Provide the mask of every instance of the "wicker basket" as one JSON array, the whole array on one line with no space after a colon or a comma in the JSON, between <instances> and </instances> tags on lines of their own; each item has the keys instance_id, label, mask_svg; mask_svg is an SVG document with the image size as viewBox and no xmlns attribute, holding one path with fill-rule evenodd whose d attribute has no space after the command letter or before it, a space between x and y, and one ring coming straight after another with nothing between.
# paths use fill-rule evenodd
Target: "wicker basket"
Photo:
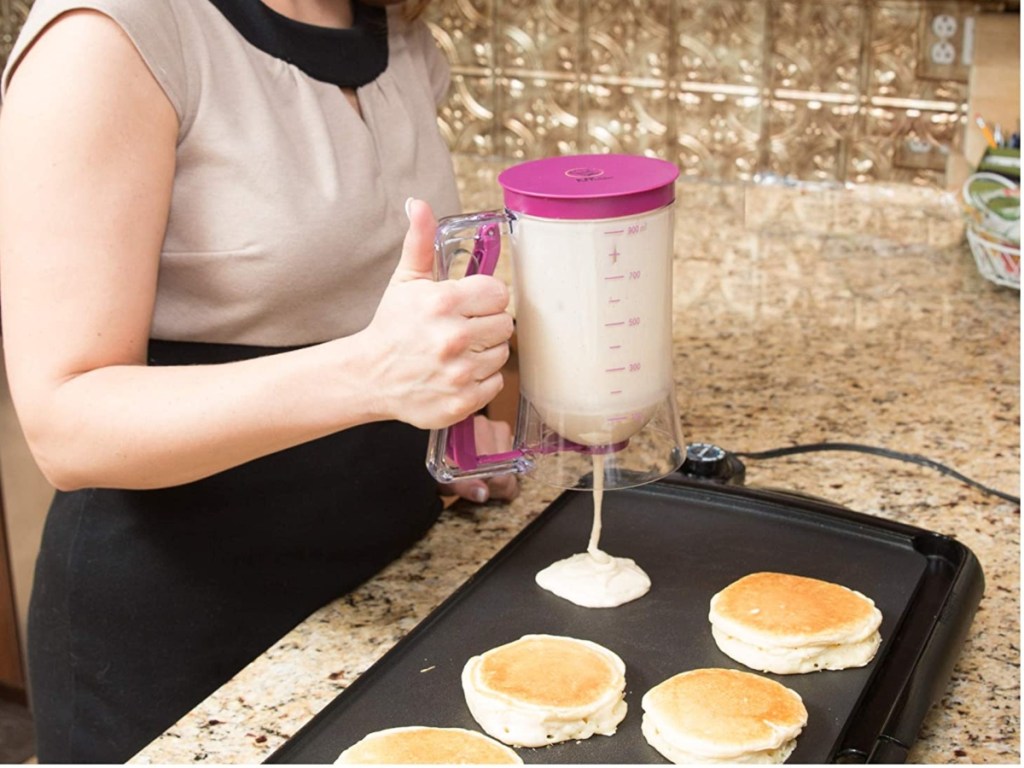
<instances>
[{"instance_id":1,"label":"wicker basket","mask_svg":"<svg viewBox=\"0 0 1024 768\"><path fill-rule=\"evenodd\" d=\"M979 273L986 279L996 284L1020 290L1020 247L995 238L985 230L977 227L973 222L969 222L966 229L967 239Z\"/></svg>"},{"instance_id":2,"label":"wicker basket","mask_svg":"<svg viewBox=\"0 0 1024 768\"><path fill-rule=\"evenodd\" d=\"M963 185L961 195L966 222L966 236L978 270L984 278L999 285L1020 290L1020 192L1019 185L1009 179L995 174L982 172L970 176Z\"/></svg>"}]
</instances>

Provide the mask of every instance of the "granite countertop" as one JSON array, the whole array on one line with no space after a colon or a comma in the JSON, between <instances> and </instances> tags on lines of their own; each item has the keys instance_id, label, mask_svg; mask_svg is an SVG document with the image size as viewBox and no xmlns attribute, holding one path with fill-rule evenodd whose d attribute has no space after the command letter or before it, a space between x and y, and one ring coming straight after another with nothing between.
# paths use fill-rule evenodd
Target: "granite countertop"
<instances>
[{"instance_id":1,"label":"granite countertop","mask_svg":"<svg viewBox=\"0 0 1024 768\"><path fill-rule=\"evenodd\" d=\"M676 229L675 369L686 437L743 452L822 441L869 444L927 456L991 487L1018 495L1020 480L1019 401L1019 293L981 279L966 246L956 200L942 192L908 187L830 187L680 182ZM134 758L133 763L256 763L264 760L477 570L557 496L559 491L527 480L516 502L478 507L457 502L417 546L363 587L316 612ZM1019 599L1019 508L927 467L845 451L746 462L749 486L784 488L819 496L856 510L954 536L978 555L986 577L985 593L946 692L927 717L909 757L913 763L1018 763L1020 742ZM461 159L459 166L467 209L496 207L495 166Z\"/></svg>"}]
</instances>

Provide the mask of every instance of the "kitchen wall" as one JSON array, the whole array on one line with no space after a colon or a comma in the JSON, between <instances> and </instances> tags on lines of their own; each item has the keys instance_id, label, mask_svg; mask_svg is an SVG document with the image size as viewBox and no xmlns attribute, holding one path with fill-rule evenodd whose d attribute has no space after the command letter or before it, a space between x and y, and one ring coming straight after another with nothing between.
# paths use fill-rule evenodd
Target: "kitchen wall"
<instances>
[{"instance_id":1,"label":"kitchen wall","mask_svg":"<svg viewBox=\"0 0 1024 768\"><path fill-rule=\"evenodd\" d=\"M975 17L981 9L1007 4L925 0L433 0L426 16L453 66L453 94L440 119L454 152L513 160L570 152L644 152L676 161L689 177L745 181L768 173L806 180L866 183L885 180L943 187L948 157L960 151L967 125L968 87Z\"/></svg>"},{"instance_id":2,"label":"kitchen wall","mask_svg":"<svg viewBox=\"0 0 1024 768\"><path fill-rule=\"evenodd\" d=\"M854 182L898 181L933 186L945 185L947 159L961 151L967 122L973 21L980 9L1013 7L1015 3L972 0L432 0L426 16L453 66L453 96L441 115L442 126L455 153L515 160L559 153L616 151L651 153L677 162L689 177L747 181L765 173L800 179ZM32 1L0 0L0 63L5 59Z\"/></svg>"}]
</instances>

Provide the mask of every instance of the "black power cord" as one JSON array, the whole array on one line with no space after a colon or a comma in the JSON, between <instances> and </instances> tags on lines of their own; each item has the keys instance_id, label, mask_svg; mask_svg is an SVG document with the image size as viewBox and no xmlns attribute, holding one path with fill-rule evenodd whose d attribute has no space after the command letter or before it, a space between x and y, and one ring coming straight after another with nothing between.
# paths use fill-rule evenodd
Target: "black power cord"
<instances>
[{"instance_id":1,"label":"black power cord","mask_svg":"<svg viewBox=\"0 0 1024 768\"><path fill-rule=\"evenodd\" d=\"M769 459L799 454L823 451L848 451L865 453L924 466L934 469L942 474L950 476L985 493L1019 505L1021 501L1019 497L984 485L941 463L920 455L907 453L879 447L853 443L836 442L805 444L754 452L734 452L735 456L747 459L758 460Z\"/></svg>"}]
</instances>

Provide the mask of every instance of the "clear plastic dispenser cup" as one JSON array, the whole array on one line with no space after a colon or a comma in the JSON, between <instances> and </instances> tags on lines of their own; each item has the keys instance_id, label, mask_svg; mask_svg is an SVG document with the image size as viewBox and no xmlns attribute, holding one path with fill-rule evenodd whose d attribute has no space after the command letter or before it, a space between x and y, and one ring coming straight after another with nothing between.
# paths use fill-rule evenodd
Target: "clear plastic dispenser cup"
<instances>
[{"instance_id":1,"label":"clear plastic dispenser cup","mask_svg":"<svg viewBox=\"0 0 1024 768\"><path fill-rule=\"evenodd\" d=\"M631 155L582 155L545 158L510 167L499 175L506 209L445 218L439 224L435 242L437 279L449 279L464 261L465 274L494 272L504 236L510 245L521 389L513 451L481 456L476 450L471 419L431 433L427 466L438 480L527 472L537 479L562 488L591 489L595 486L594 468L603 466L604 489L631 487L665 476L680 467L684 454L673 375L672 332L673 214L678 167L662 160Z\"/></svg>"}]
</instances>

